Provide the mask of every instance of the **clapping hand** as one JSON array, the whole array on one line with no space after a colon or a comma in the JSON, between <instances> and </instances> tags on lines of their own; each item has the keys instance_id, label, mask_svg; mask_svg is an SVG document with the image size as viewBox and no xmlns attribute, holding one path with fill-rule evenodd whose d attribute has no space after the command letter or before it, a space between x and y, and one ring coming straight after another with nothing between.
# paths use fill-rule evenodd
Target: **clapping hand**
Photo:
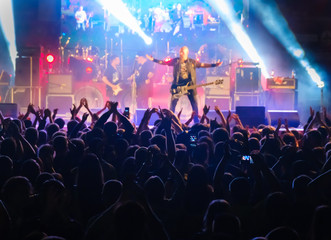
<instances>
[{"instance_id":1,"label":"clapping hand","mask_svg":"<svg viewBox=\"0 0 331 240\"><path fill-rule=\"evenodd\" d=\"M207 115L210 109L210 106L207 107L206 104L203 109L203 112L205 116Z\"/></svg>"}]
</instances>

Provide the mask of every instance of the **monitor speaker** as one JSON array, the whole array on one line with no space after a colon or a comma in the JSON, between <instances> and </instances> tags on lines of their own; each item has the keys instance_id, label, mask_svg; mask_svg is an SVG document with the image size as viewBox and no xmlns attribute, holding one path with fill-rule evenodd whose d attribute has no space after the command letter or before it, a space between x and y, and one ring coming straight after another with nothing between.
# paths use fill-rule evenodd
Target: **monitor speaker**
<instances>
[{"instance_id":1,"label":"monitor speaker","mask_svg":"<svg viewBox=\"0 0 331 240\"><path fill-rule=\"evenodd\" d=\"M268 110L267 115L268 123L273 126L277 126L278 122L278 119L281 118L283 123L285 118L286 120L287 118L289 127L293 127L297 128L300 124L300 120L298 111L294 110L281 110L283 111L277 110Z\"/></svg>"},{"instance_id":2,"label":"monitor speaker","mask_svg":"<svg viewBox=\"0 0 331 240\"><path fill-rule=\"evenodd\" d=\"M261 124L265 124L265 107L263 106L237 106L236 109L236 114L238 114L242 123L245 127L247 125L250 127L256 127Z\"/></svg>"},{"instance_id":3,"label":"monitor speaker","mask_svg":"<svg viewBox=\"0 0 331 240\"><path fill-rule=\"evenodd\" d=\"M49 74L48 77L48 94L71 94L72 92L72 75L70 74Z\"/></svg>"},{"instance_id":4,"label":"monitor speaker","mask_svg":"<svg viewBox=\"0 0 331 240\"><path fill-rule=\"evenodd\" d=\"M8 117L17 118L18 107L16 103L0 103L0 109L4 117Z\"/></svg>"}]
</instances>

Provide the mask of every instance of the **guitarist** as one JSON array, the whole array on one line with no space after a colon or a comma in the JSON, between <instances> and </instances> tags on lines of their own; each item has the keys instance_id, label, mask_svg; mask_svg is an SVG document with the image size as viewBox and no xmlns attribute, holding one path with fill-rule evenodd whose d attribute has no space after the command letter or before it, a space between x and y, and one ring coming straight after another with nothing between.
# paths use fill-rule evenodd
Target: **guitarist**
<instances>
[{"instance_id":1,"label":"guitarist","mask_svg":"<svg viewBox=\"0 0 331 240\"><path fill-rule=\"evenodd\" d=\"M138 108L147 108L152 106L149 106L149 102L151 102L151 100L153 92L153 86L152 79L154 75L154 65L152 62L148 61L144 54L140 52L137 55L136 59L138 64L138 74L136 75L137 93L137 104Z\"/></svg>"},{"instance_id":2,"label":"guitarist","mask_svg":"<svg viewBox=\"0 0 331 240\"><path fill-rule=\"evenodd\" d=\"M102 81L106 84L107 92L107 98L108 96L110 101L117 102L121 103L122 97L123 86L121 85L122 81L121 75L119 70L118 69L120 62L120 58L115 55L111 55L109 59L109 65L106 70L102 79Z\"/></svg>"},{"instance_id":3,"label":"guitarist","mask_svg":"<svg viewBox=\"0 0 331 240\"><path fill-rule=\"evenodd\" d=\"M196 85L196 68L201 68L216 67L221 66L222 62L218 62L215 64L201 63L195 60L188 57L189 51L188 47L186 45L180 49L179 55L180 53L180 58L175 58L168 61L158 60L149 55L146 55L147 59L156 63L164 65L173 66L173 80L171 88L174 89L178 86L184 86L188 84L192 86L192 85ZM187 95L192 107L192 110L198 113L197 94L196 88L188 91L188 95ZM170 106L170 110L175 112L175 108L179 99L179 98L174 95L172 91ZM195 123L200 122L196 114L194 121Z\"/></svg>"}]
</instances>

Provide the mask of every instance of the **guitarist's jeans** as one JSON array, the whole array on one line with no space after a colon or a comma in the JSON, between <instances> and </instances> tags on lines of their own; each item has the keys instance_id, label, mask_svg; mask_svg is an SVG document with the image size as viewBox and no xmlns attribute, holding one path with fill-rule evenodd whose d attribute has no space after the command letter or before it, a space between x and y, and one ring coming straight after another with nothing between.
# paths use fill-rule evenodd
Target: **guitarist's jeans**
<instances>
[{"instance_id":1,"label":"guitarist's jeans","mask_svg":"<svg viewBox=\"0 0 331 240\"><path fill-rule=\"evenodd\" d=\"M198 101L197 94L192 91L187 91L190 93L187 96L191 104L192 108L192 110L197 114L194 117L194 123L198 123L199 122L198 113ZM171 97L170 108L171 111L175 112L175 109L178 102L179 98L175 98L173 94ZM183 97L182 95L181 97Z\"/></svg>"}]
</instances>

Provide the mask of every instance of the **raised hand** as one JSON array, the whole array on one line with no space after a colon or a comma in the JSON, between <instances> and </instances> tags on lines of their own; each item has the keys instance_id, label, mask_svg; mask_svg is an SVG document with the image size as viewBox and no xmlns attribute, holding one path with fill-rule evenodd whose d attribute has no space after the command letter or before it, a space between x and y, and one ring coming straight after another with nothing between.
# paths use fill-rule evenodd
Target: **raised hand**
<instances>
[{"instance_id":1,"label":"raised hand","mask_svg":"<svg viewBox=\"0 0 331 240\"><path fill-rule=\"evenodd\" d=\"M313 117L315 113L311 106L310 107L310 116Z\"/></svg>"},{"instance_id":2,"label":"raised hand","mask_svg":"<svg viewBox=\"0 0 331 240\"><path fill-rule=\"evenodd\" d=\"M322 107L323 117L326 118L327 118L327 110L325 106Z\"/></svg>"},{"instance_id":3,"label":"raised hand","mask_svg":"<svg viewBox=\"0 0 331 240\"><path fill-rule=\"evenodd\" d=\"M281 126L281 120L282 122L281 118L279 118L277 124L277 126L278 130Z\"/></svg>"},{"instance_id":4,"label":"raised hand","mask_svg":"<svg viewBox=\"0 0 331 240\"><path fill-rule=\"evenodd\" d=\"M44 116L44 109L43 108L39 108L38 106L38 111L37 112L42 119Z\"/></svg>"},{"instance_id":5,"label":"raised hand","mask_svg":"<svg viewBox=\"0 0 331 240\"><path fill-rule=\"evenodd\" d=\"M223 63L223 61L218 60L218 62L216 64L217 67L221 66Z\"/></svg>"},{"instance_id":6,"label":"raised hand","mask_svg":"<svg viewBox=\"0 0 331 240\"><path fill-rule=\"evenodd\" d=\"M88 102L86 98L84 98L84 103L83 104L86 109L89 109Z\"/></svg>"},{"instance_id":7,"label":"raised hand","mask_svg":"<svg viewBox=\"0 0 331 240\"><path fill-rule=\"evenodd\" d=\"M160 119L164 119L164 116L162 110L160 106L158 106L159 108L159 114L160 112L159 116L162 118Z\"/></svg>"},{"instance_id":8,"label":"raised hand","mask_svg":"<svg viewBox=\"0 0 331 240\"><path fill-rule=\"evenodd\" d=\"M80 105L80 107L84 105L86 98L81 98L80 101L79 107Z\"/></svg>"},{"instance_id":9,"label":"raised hand","mask_svg":"<svg viewBox=\"0 0 331 240\"><path fill-rule=\"evenodd\" d=\"M150 108L147 108L144 114L143 118L144 120L148 118L149 116L150 118L150 114L151 110Z\"/></svg>"},{"instance_id":10,"label":"raised hand","mask_svg":"<svg viewBox=\"0 0 331 240\"><path fill-rule=\"evenodd\" d=\"M207 107L206 104L203 109L204 116L205 115L207 115L210 109L210 106Z\"/></svg>"},{"instance_id":11,"label":"raised hand","mask_svg":"<svg viewBox=\"0 0 331 240\"><path fill-rule=\"evenodd\" d=\"M171 110L166 109L162 109L163 114L168 118L172 117L174 114Z\"/></svg>"},{"instance_id":12,"label":"raised hand","mask_svg":"<svg viewBox=\"0 0 331 240\"><path fill-rule=\"evenodd\" d=\"M227 119L229 123L229 120L231 120L232 114L230 110L229 109Z\"/></svg>"},{"instance_id":13,"label":"raised hand","mask_svg":"<svg viewBox=\"0 0 331 240\"><path fill-rule=\"evenodd\" d=\"M75 104L73 104L73 108L70 108L70 110L72 117L75 117L76 113L76 111L77 109Z\"/></svg>"},{"instance_id":14,"label":"raised hand","mask_svg":"<svg viewBox=\"0 0 331 240\"><path fill-rule=\"evenodd\" d=\"M177 115L178 118L180 118L183 108L181 108L181 109Z\"/></svg>"},{"instance_id":15,"label":"raised hand","mask_svg":"<svg viewBox=\"0 0 331 240\"><path fill-rule=\"evenodd\" d=\"M35 115L36 113L36 112L34 108L33 104L29 104L27 109L28 111L29 112Z\"/></svg>"},{"instance_id":16,"label":"raised hand","mask_svg":"<svg viewBox=\"0 0 331 240\"><path fill-rule=\"evenodd\" d=\"M19 112L18 117L16 117L20 120L22 120L24 116L24 114Z\"/></svg>"},{"instance_id":17,"label":"raised hand","mask_svg":"<svg viewBox=\"0 0 331 240\"><path fill-rule=\"evenodd\" d=\"M286 118L285 117L284 122L285 127L287 130L289 126L288 123L288 119Z\"/></svg>"},{"instance_id":18,"label":"raised hand","mask_svg":"<svg viewBox=\"0 0 331 240\"><path fill-rule=\"evenodd\" d=\"M152 108L150 111L151 115L153 113L157 113L158 111L158 109L156 108Z\"/></svg>"},{"instance_id":19,"label":"raised hand","mask_svg":"<svg viewBox=\"0 0 331 240\"><path fill-rule=\"evenodd\" d=\"M118 102L110 102L110 109L112 112L116 112L117 110Z\"/></svg>"},{"instance_id":20,"label":"raised hand","mask_svg":"<svg viewBox=\"0 0 331 240\"><path fill-rule=\"evenodd\" d=\"M315 117L316 121L319 121L317 122L321 121L320 113L318 110L315 114Z\"/></svg>"},{"instance_id":21,"label":"raised hand","mask_svg":"<svg viewBox=\"0 0 331 240\"><path fill-rule=\"evenodd\" d=\"M84 113L82 117L82 121L85 122L87 119L89 115L88 113Z\"/></svg>"},{"instance_id":22,"label":"raised hand","mask_svg":"<svg viewBox=\"0 0 331 240\"><path fill-rule=\"evenodd\" d=\"M155 60L154 59L151 55L146 54L146 58L151 61Z\"/></svg>"},{"instance_id":23,"label":"raised hand","mask_svg":"<svg viewBox=\"0 0 331 240\"><path fill-rule=\"evenodd\" d=\"M233 119L236 120L240 119L239 118L239 115L234 113L232 114L231 114Z\"/></svg>"},{"instance_id":24,"label":"raised hand","mask_svg":"<svg viewBox=\"0 0 331 240\"><path fill-rule=\"evenodd\" d=\"M111 103L112 102L108 101L105 103L105 108L108 108L110 111L111 107Z\"/></svg>"},{"instance_id":25,"label":"raised hand","mask_svg":"<svg viewBox=\"0 0 331 240\"><path fill-rule=\"evenodd\" d=\"M51 117L51 113L50 109L46 108L44 111L44 116L47 117Z\"/></svg>"},{"instance_id":26,"label":"raised hand","mask_svg":"<svg viewBox=\"0 0 331 240\"><path fill-rule=\"evenodd\" d=\"M215 106L214 109L217 114L221 114L220 108L217 106Z\"/></svg>"}]
</instances>

